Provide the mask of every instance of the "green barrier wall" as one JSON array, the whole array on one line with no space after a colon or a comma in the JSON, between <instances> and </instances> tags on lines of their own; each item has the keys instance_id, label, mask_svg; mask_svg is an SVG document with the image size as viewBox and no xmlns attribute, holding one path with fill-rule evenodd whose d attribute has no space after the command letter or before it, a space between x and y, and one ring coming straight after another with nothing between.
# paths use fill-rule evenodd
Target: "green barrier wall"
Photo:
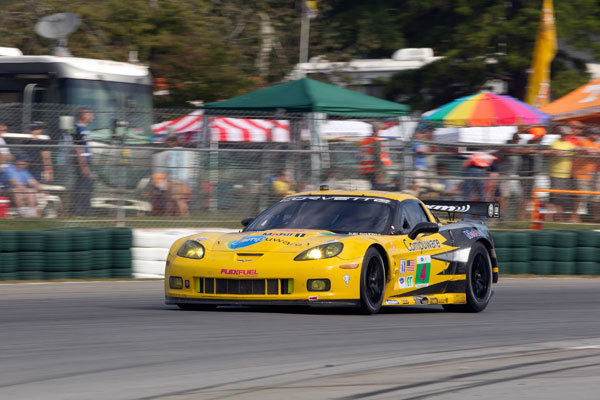
<instances>
[{"instance_id":1,"label":"green barrier wall","mask_svg":"<svg viewBox=\"0 0 600 400\"><path fill-rule=\"evenodd\" d=\"M592 231L549 230L525 231L496 230L498 231L490 231L496 248L500 274L572 275L600 275L600 232Z\"/></svg>"},{"instance_id":2,"label":"green barrier wall","mask_svg":"<svg viewBox=\"0 0 600 400\"><path fill-rule=\"evenodd\" d=\"M34 231L0 231L0 280L33 280L78 279L126 278L132 278L132 258L131 254L132 240L132 232L130 228L62 228Z\"/></svg>"},{"instance_id":3,"label":"green barrier wall","mask_svg":"<svg viewBox=\"0 0 600 400\"><path fill-rule=\"evenodd\" d=\"M132 278L132 260L131 251L133 234L130 228L118 228L63 228L35 231L0 231L0 280L94 279L117 278ZM559 230L521 231L498 230L491 232L494 242L498 259L500 274L577 275L600 275L600 232Z\"/></svg>"}]
</instances>

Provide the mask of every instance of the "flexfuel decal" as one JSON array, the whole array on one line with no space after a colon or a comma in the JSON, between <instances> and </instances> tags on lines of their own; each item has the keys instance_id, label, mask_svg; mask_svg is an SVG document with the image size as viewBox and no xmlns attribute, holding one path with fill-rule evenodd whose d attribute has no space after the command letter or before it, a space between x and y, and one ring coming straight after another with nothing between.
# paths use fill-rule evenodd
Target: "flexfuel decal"
<instances>
[{"instance_id":1,"label":"flexfuel decal","mask_svg":"<svg viewBox=\"0 0 600 400\"><path fill-rule=\"evenodd\" d=\"M428 255L422 256L417 257L417 261L415 280L415 287L419 288L421 287L425 287L429 286L430 275L431 265L431 257Z\"/></svg>"},{"instance_id":2,"label":"flexfuel decal","mask_svg":"<svg viewBox=\"0 0 600 400\"><path fill-rule=\"evenodd\" d=\"M256 270L245 270L225 269L221 269L220 273L223 274L227 275L248 276L257 276L258 274Z\"/></svg>"}]
</instances>

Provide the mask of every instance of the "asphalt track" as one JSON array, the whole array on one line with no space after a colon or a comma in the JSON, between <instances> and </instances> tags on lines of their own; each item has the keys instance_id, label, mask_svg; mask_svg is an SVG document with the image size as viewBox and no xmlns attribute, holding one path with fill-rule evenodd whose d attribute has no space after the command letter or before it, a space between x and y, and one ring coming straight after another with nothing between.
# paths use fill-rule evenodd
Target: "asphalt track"
<instances>
[{"instance_id":1,"label":"asphalt track","mask_svg":"<svg viewBox=\"0 0 600 400\"><path fill-rule=\"evenodd\" d=\"M373 316L355 315L349 311L260 308L228 308L215 311L183 311L163 304L162 281L150 281L29 284L0 284L0 399L300 399L540 399L599 399L600 391L600 279L505 278L495 288L495 295L488 309L479 314L444 313L439 306L394 308Z\"/></svg>"}]
</instances>

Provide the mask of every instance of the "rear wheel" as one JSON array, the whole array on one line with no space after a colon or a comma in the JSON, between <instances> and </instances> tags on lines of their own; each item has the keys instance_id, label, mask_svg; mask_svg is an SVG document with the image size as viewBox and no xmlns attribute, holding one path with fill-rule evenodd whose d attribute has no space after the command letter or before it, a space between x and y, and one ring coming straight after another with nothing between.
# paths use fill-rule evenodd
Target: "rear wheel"
<instances>
[{"instance_id":1,"label":"rear wheel","mask_svg":"<svg viewBox=\"0 0 600 400\"><path fill-rule=\"evenodd\" d=\"M384 295L385 289L385 269L383 259L379 251L370 247L367 251L363 260L361 275L360 296L360 311L364 314L372 314L376 313L380 310Z\"/></svg>"},{"instance_id":2,"label":"rear wheel","mask_svg":"<svg viewBox=\"0 0 600 400\"><path fill-rule=\"evenodd\" d=\"M478 242L472 246L466 271L466 297L467 303L458 305L455 304L443 305L443 308L448 311L463 312L479 312L484 310L487 306L491 297L492 279L492 270L490 257L486 247L482 244Z\"/></svg>"}]
</instances>

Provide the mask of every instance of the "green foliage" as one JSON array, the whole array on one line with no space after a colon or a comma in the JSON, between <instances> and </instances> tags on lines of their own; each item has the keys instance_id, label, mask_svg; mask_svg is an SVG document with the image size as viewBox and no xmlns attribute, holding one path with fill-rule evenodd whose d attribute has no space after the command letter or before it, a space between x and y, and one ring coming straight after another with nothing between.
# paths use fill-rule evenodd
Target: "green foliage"
<instances>
[{"instance_id":1,"label":"green foliage","mask_svg":"<svg viewBox=\"0 0 600 400\"><path fill-rule=\"evenodd\" d=\"M25 54L50 54L54 43L35 34L33 28L39 18L52 13L70 11L81 15L82 25L69 37L69 47L75 56L126 61L131 50L138 51L139 60L150 66L155 77L165 78L170 87L171 95L155 98L158 105L184 105L189 100L213 101L234 96L282 80L298 60L301 0L80 0L76 2L65 0L22 0L3 5L0 15L0 46L20 47ZM523 99L541 12L541 0L369 0L320 0L318 17L311 21L310 56L323 55L332 62L359 58L389 58L395 50L405 47L433 47L435 54L446 58L419 70L400 73L387 83L386 98L409 104L419 110L431 109L460 96L476 93L490 78L502 78L509 82L508 94ZM558 97L587 81L583 60L592 61L600 55L599 26L600 8L597 0L554 1L560 50L552 66L552 97ZM274 31L271 47L266 59L267 70L259 70L257 62L265 36L260 29L266 15Z\"/></svg>"}]
</instances>

